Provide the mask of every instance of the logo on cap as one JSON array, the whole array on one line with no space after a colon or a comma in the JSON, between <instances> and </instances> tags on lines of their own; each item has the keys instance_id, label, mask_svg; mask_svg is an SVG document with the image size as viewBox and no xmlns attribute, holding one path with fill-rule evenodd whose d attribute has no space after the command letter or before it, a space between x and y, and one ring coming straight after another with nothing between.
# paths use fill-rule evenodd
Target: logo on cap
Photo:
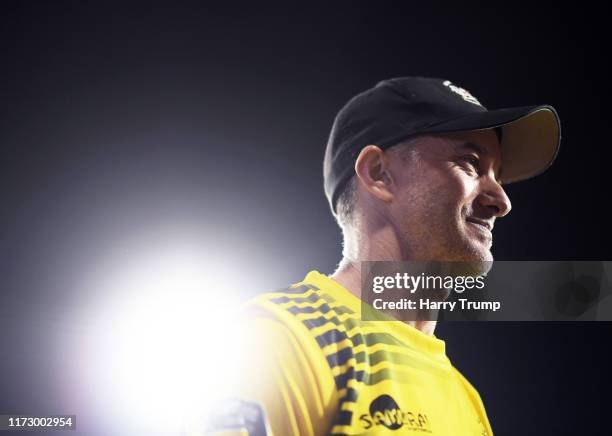
<instances>
[{"instance_id":1,"label":"logo on cap","mask_svg":"<svg viewBox=\"0 0 612 436\"><path fill-rule=\"evenodd\" d=\"M443 82L443 85L447 87L452 91L456 93L462 97L465 101L478 105L482 107L481 103L471 94L466 90L465 89L452 84L452 82L448 80L447 80Z\"/></svg>"}]
</instances>

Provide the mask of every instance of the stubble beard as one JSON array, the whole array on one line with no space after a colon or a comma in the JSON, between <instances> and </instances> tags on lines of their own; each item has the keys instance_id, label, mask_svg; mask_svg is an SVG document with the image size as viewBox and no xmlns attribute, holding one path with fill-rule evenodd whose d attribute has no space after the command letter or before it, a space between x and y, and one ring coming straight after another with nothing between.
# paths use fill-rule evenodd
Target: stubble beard
<instances>
[{"instance_id":1,"label":"stubble beard","mask_svg":"<svg viewBox=\"0 0 612 436\"><path fill-rule=\"evenodd\" d=\"M456 275L469 276L486 276L492 266L493 257L491 251L479 241L469 235L466 226L448 219L437 220L427 217L426 221L429 225L416 231L404 231L402 235L404 240L403 244L408 254L408 260L421 261L430 261L448 264L448 268Z\"/></svg>"}]
</instances>

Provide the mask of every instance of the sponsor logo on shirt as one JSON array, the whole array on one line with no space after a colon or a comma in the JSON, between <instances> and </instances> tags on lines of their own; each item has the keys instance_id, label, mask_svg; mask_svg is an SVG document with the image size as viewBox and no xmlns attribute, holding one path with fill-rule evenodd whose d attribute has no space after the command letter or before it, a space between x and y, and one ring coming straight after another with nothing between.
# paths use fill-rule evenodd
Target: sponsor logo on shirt
<instances>
[{"instance_id":1,"label":"sponsor logo on shirt","mask_svg":"<svg viewBox=\"0 0 612 436\"><path fill-rule=\"evenodd\" d=\"M362 414L359 419L364 429L367 430L374 427L383 426L390 430L396 430L402 428L406 430L418 431L431 433L431 428L429 420L426 414L413 410L401 408L391 396L387 395L381 395L372 401L369 408L369 413Z\"/></svg>"}]
</instances>

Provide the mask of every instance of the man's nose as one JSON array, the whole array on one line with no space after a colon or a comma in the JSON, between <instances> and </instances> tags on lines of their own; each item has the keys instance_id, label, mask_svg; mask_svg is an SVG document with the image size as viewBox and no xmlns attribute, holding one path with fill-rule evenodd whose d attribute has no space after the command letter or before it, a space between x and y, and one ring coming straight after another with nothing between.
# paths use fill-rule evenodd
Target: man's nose
<instances>
[{"instance_id":1,"label":"man's nose","mask_svg":"<svg viewBox=\"0 0 612 436\"><path fill-rule=\"evenodd\" d=\"M508 214L511 210L512 206L509 198L500 183L493 177L485 177L483 180L483 190L480 196L480 204L490 210L491 215L499 218Z\"/></svg>"}]
</instances>

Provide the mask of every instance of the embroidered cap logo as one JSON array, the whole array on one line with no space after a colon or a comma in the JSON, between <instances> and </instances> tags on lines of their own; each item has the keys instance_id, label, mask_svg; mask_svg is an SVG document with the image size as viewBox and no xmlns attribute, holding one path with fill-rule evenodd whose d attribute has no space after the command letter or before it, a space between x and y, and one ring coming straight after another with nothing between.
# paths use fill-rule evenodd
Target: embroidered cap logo
<instances>
[{"instance_id":1,"label":"embroidered cap logo","mask_svg":"<svg viewBox=\"0 0 612 436\"><path fill-rule=\"evenodd\" d=\"M447 80L443 82L443 85L447 87L452 91L456 93L461 96L464 100L482 107L481 103L471 94L466 90L465 89L452 84L453 83L448 80Z\"/></svg>"}]
</instances>

